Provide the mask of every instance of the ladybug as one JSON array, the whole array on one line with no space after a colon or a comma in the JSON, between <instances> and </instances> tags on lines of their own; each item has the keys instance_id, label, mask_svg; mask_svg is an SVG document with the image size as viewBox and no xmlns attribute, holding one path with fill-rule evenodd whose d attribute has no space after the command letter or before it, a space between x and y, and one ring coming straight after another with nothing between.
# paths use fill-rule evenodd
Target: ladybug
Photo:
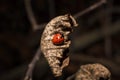
<instances>
[{"instance_id":1,"label":"ladybug","mask_svg":"<svg viewBox=\"0 0 120 80\"><path fill-rule=\"evenodd\" d=\"M64 42L64 37L61 33L57 33L53 35L52 43L55 45L62 45Z\"/></svg>"}]
</instances>

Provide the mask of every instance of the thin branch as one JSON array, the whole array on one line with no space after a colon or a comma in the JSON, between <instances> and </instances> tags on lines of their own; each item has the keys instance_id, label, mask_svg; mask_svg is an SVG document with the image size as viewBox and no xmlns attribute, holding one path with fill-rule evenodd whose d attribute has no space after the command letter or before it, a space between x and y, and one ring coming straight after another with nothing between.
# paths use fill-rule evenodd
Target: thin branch
<instances>
[{"instance_id":1,"label":"thin branch","mask_svg":"<svg viewBox=\"0 0 120 80\"><path fill-rule=\"evenodd\" d=\"M25 2L24 1L25 5L25 6L28 18L29 18L31 25L32 23L33 30L34 30L38 29L38 25L34 15L32 9L31 5L31 1L29 0L24 0Z\"/></svg>"},{"instance_id":2,"label":"thin branch","mask_svg":"<svg viewBox=\"0 0 120 80\"><path fill-rule=\"evenodd\" d=\"M74 49L83 49L95 42L100 40L106 37L104 36L106 35L111 36L119 32L120 32L120 26L119 28L120 22L119 20L118 22L117 22L114 24L110 26L110 28L103 30L105 31L97 29L83 35L76 37L73 36L72 38L74 38L73 41Z\"/></svg>"},{"instance_id":3,"label":"thin branch","mask_svg":"<svg viewBox=\"0 0 120 80\"><path fill-rule=\"evenodd\" d=\"M105 3L106 3L106 0L100 0L102 1L98 2L84 10L83 11L78 13L74 15L74 18L77 18L93 10Z\"/></svg>"},{"instance_id":4,"label":"thin branch","mask_svg":"<svg viewBox=\"0 0 120 80\"><path fill-rule=\"evenodd\" d=\"M44 25L41 25L37 24L37 22L35 18L34 14L32 10L31 1L29 0L24 0L25 2L24 1L25 5L25 6L27 14L28 17L32 26L33 30L38 30L39 28L39 30L44 28ZM53 18L55 15L55 6L54 8L55 5L53 0L51 0L53 1L49 0L49 5L50 7L49 8L50 18Z\"/></svg>"},{"instance_id":5,"label":"thin branch","mask_svg":"<svg viewBox=\"0 0 120 80\"><path fill-rule=\"evenodd\" d=\"M25 76L24 80L32 80L32 73L36 63L39 59L41 53L40 48L40 46L37 50L37 51L31 62L28 66L28 69Z\"/></svg>"},{"instance_id":6,"label":"thin branch","mask_svg":"<svg viewBox=\"0 0 120 80\"><path fill-rule=\"evenodd\" d=\"M75 78L76 74L72 74L71 76L67 77L67 79L65 80L73 80Z\"/></svg>"}]
</instances>

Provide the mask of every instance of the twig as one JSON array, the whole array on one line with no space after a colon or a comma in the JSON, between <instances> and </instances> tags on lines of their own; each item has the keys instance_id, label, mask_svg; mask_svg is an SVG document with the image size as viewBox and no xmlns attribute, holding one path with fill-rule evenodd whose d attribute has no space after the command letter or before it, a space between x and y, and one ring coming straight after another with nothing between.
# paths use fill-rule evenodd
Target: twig
<instances>
[{"instance_id":1,"label":"twig","mask_svg":"<svg viewBox=\"0 0 120 80\"><path fill-rule=\"evenodd\" d=\"M117 22L113 25L110 26L110 28L103 30L105 31L97 29L95 30L80 36L76 37L73 36L72 38L74 38L73 42L74 50L77 49L83 49L95 42L100 40L106 37L104 36L107 35L111 36L119 32L120 30L120 26L119 28L120 22L119 20L118 22Z\"/></svg>"},{"instance_id":2,"label":"twig","mask_svg":"<svg viewBox=\"0 0 120 80\"><path fill-rule=\"evenodd\" d=\"M24 1L25 5L25 6L28 18L29 18L30 22L32 25L33 30L34 30L38 29L38 25L34 15L32 9L31 5L31 1L29 0L24 0L25 2Z\"/></svg>"},{"instance_id":3,"label":"twig","mask_svg":"<svg viewBox=\"0 0 120 80\"><path fill-rule=\"evenodd\" d=\"M36 63L39 59L41 53L40 48L40 46L37 50L37 51L33 59L30 64L29 63L28 69L25 76L24 80L32 80L32 73Z\"/></svg>"},{"instance_id":4,"label":"twig","mask_svg":"<svg viewBox=\"0 0 120 80\"><path fill-rule=\"evenodd\" d=\"M24 0L25 2L25 6L28 18L29 18L30 22L32 25L33 30L38 30L39 28L39 30L44 28L44 26L42 25L37 24L37 22L33 13L31 5L31 1L29 0ZM53 0L51 1L52 0L48 0L50 8L49 6L49 10L50 18L53 18L55 15L55 6L54 8L55 5Z\"/></svg>"},{"instance_id":5,"label":"twig","mask_svg":"<svg viewBox=\"0 0 120 80\"><path fill-rule=\"evenodd\" d=\"M73 80L75 78L76 74L72 74L71 76L67 77L67 79L65 80Z\"/></svg>"},{"instance_id":6,"label":"twig","mask_svg":"<svg viewBox=\"0 0 120 80\"><path fill-rule=\"evenodd\" d=\"M106 3L106 0L100 0L102 1L98 2L84 10L83 11L78 13L74 15L74 18L77 18L93 10L105 3Z\"/></svg>"}]
</instances>

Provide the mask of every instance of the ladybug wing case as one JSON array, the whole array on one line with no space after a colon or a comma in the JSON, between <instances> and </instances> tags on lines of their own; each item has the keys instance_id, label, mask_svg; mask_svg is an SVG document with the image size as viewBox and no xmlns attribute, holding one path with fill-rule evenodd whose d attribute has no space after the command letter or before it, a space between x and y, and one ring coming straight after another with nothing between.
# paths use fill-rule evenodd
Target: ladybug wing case
<instances>
[{"instance_id":1,"label":"ladybug wing case","mask_svg":"<svg viewBox=\"0 0 120 80\"><path fill-rule=\"evenodd\" d=\"M62 75L62 71L64 67L68 66L69 62L69 57L67 55L69 50L68 49L71 43L71 42L72 41L68 40L68 36L71 32L73 28L73 26L77 26L77 24L75 20L72 16L67 14L68 15L59 16L51 20L46 26L43 32L41 39L41 50L43 53L45 57L48 62L49 66L50 66L55 77L58 77Z\"/></svg>"}]
</instances>

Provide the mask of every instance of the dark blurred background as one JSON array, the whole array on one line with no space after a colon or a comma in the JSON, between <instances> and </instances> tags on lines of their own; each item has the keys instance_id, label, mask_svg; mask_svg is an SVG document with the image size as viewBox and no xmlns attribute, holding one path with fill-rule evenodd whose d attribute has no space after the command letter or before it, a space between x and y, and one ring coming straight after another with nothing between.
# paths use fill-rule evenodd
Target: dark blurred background
<instances>
[{"instance_id":1,"label":"dark blurred background","mask_svg":"<svg viewBox=\"0 0 120 80\"><path fill-rule=\"evenodd\" d=\"M101 0L31 0L30 4L32 8L34 15L37 24L36 25L38 29L34 29L34 25L31 23L26 9L25 0L0 0L0 80L23 80L25 73L27 69L27 66L30 62L35 54L38 47L39 47L41 34L45 26L41 24L45 24L48 22L53 18L57 16L69 13L73 15L77 13L82 11L88 7L100 1ZM76 19L79 24L78 28L74 29L74 31L71 35L72 42L70 50L70 57L71 59L69 67L66 68L61 79L61 80L65 80L65 78L73 74L79 69L80 65L92 63L100 63L107 67L111 72L112 74L112 80L119 80L120 78L120 24L120 5L119 0L107 0L109 1L105 4L104 4L96 9L87 13L80 17ZM45 60L42 54L38 63L37 63L33 73L33 80L53 80L53 77L48 65Z\"/></svg>"}]
</instances>

